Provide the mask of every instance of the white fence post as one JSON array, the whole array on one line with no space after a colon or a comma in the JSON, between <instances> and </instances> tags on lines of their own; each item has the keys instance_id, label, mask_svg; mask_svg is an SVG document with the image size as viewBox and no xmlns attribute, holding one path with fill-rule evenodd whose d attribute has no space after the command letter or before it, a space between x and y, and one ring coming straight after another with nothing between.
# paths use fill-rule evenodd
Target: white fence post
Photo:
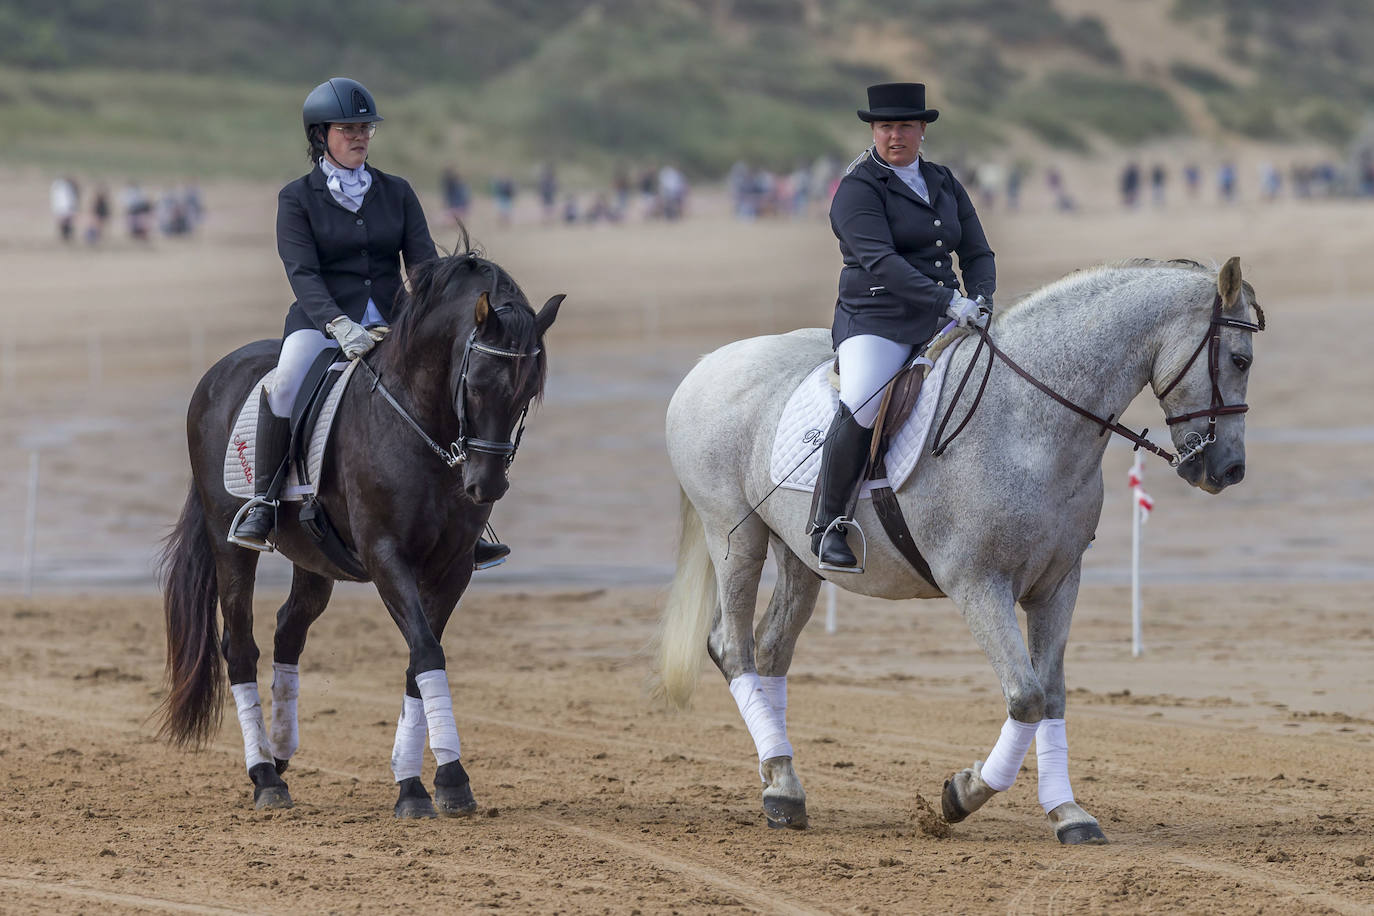
<instances>
[{"instance_id":1,"label":"white fence post","mask_svg":"<svg viewBox=\"0 0 1374 916\"><path fill-rule=\"evenodd\" d=\"M1132 584L1131 588L1132 598L1132 655L1137 658L1143 654L1141 607L1140 566L1141 546L1141 535L1143 511L1137 491L1133 488L1131 492L1132 510Z\"/></svg>"}]
</instances>

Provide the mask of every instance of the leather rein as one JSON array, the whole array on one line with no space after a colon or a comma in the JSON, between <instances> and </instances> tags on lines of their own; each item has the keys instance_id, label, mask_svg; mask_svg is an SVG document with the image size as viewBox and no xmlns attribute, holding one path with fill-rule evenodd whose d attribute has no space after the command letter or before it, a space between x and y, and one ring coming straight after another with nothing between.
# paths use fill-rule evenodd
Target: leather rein
<instances>
[{"instance_id":1,"label":"leather rein","mask_svg":"<svg viewBox=\"0 0 1374 916\"><path fill-rule=\"evenodd\" d=\"M1218 292L1214 297L1209 329L1177 375L1156 397L1161 400L1175 388L1195 363L1205 348L1208 353L1208 371L1211 388L1210 403L1207 408L1165 418L1168 426L1206 416L1209 422L1206 434L1188 432L1184 447L1177 456L1147 439L1148 427L1137 433L1117 421L1114 414L1104 418L1062 396L1022 367L996 345L984 327L972 325L980 340L938 428L932 454L937 456L943 453L968 424L980 403L987 386L994 359L999 358L1022 378L1060 404L1101 427L1101 436L1112 432L1134 443L1134 450L1144 449L1160 456L1175 468L1201 453L1207 445L1215 442L1215 427L1218 416L1246 413L1249 408L1247 404L1225 404L1219 385L1221 343L1220 336L1222 328L1232 328L1254 333L1265 329L1264 316L1257 306L1258 323L1224 316L1221 296ZM942 437L985 345L991 354L971 408L947 439Z\"/></svg>"}]
</instances>

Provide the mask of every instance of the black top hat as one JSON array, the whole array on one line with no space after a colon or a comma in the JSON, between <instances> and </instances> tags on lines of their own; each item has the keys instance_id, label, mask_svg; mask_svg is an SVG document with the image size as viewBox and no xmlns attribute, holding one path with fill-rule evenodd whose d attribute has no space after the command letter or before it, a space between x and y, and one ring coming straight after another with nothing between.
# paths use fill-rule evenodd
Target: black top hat
<instances>
[{"instance_id":1,"label":"black top hat","mask_svg":"<svg viewBox=\"0 0 1374 916\"><path fill-rule=\"evenodd\" d=\"M885 83L871 86L867 90L869 109L856 112L859 118L865 122L886 121L917 121L934 122L939 116L938 110L926 108L925 95L925 85L921 83Z\"/></svg>"}]
</instances>

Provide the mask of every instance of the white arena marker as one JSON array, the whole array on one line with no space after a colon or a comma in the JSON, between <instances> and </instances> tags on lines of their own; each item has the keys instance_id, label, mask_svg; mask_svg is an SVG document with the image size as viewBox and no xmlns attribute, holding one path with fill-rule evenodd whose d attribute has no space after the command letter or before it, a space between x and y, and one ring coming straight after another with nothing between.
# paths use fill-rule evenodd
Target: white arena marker
<instances>
[{"instance_id":1,"label":"white arena marker","mask_svg":"<svg viewBox=\"0 0 1374 916\"><path fill-rule=\"evenodd\" d=\"M1132 491L1132 657L1140 657L1143 653L1140 571L1141 537L1142 527L1153 507L1153 499L1143 490L1143 454L1136 450L1133 465L1127 478Z\"/></svg>"},{"instance_id":2,"label":"white arena marker","mask_svg":"<svg viewBox=\"0 0 1374 916\"><path fill-rule=\"evenodd\" d=\"M825 621L825 629L827 634L833 634L837 632L837 587L832 581L826 581L825 586L827 607Z\"/></svg>"}]
</instances>

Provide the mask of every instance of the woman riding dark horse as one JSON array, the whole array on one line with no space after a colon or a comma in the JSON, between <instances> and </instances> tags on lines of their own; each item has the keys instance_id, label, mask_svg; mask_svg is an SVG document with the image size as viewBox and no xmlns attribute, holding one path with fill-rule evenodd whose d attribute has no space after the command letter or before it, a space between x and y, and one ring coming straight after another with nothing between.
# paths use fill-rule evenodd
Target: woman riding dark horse
<instances>
[{"instance_id":1,"label":"woman riding dark horse","mask_svg":"<svg viewBox=\"0 0 1374 916\"><path fill-rule=\"evenodd\" d=\"M269 498L269 488L287 454L291 411L305 374L323 349L339 348L351 360L369 352L387 334L400 283L400 259L403 255L408 272L437 256L418 197L404 179L385 173L367 163L369 145L382 118L368 89L348 78L333 78L311 90L304 103L302 117L314 169L286 186L278 193L277 245L296 300L287 314L281 351L271 386L263 389L259 402L254 475L255 497L229 536L233 544L270 553L277 512L276 500ZM502 563L510 548L480 539L473 559L478 569Z\"/></svg>"},{"instance_id":2,"label":"woman riding dark horse","mask_svg":"<svg viewBox=\"0 0 1374 916\"><path fill-rule=\"evenodd\" d=\"M826 570L862 572L847 541L845 524L865 468L883 389L918 347L930 340L942 315L964 324L980 320L980 304L961 294L952 257L957 254L966 290L989 310L996 285L995 261L970 197L948 168L923 159L919 154L927 126L938 118L939 111L927 108L923 83L890 83L868 88L869 110L857 111L860 119L871 124L873 143L850 167L831 201L830 220L844 259L831 337L839 360L840 406L824 440L817 509L811 523L812 550Z\"/></svg>"},{"instance_id":3,"label":"woman riding dark horse","mask_svg":"<svg viewBox=\"0 0 1374 916\"><path fill-rule=\"evenodd\" d=\"M371 581L405 639L410 656L392 758L400 817L462 816L477 809L464 768L441 642L447 623L473 576L475 551L494 505L505 493L529 406L542 393L546 372L544 337L564 298L555 295L536 313L511 275L469 249L436 259L414 196L405 182L367 168L357 159L353 181L371 181L368 192L341 181L340 192L362 200L357 211L339 205L321 167L298 186L282 192L283 211L295 204L334 246L366 220L354 244L384 244L394 253L370 270L361 251L357 265L330 270L304 239L294 246L304 266L291 276L316 298L293 307L286 344L262 339L221 358L201 379L188 406L188 441L193 479L184 507L162 554L169 690L162 708L162 733L182 745L203 745L218 727L227 670L257 808L289 807L292 802L281 775L296 750L300 660L309 626L325 611L335 580ZM314 505L282 499L275 509L273 546L294 564L291 589L275 620L270 734L259 697L252 603L258 552L241 547L227 536L243 504L225 482L226 457L244 399L257 396L269 427L291 406L291 397L253 390L274 366L288 389L299 385L299 366L330 345L313 327L296 327L322 302L341 313L315 312L352 361L352 381L338 397L332 444L322 460ZM350 81L333 80L321 88L347 87L332 118L376 117L371 97ZM420 779L426 737L437 763L433 804ZM312 133L317 143L338 132L357 154L371 129ZM330 553L314 535L320 527L319 510L345 554ZM400 290L395 250L407 256L410 291ZM304 215L286 213L284 239ZM275 461L259 464L258 482L269 476ZM394 316L394 334L377 330ZM351 226L328 207L357 218ZM330 214L325 222L313 222L316 209Z\"/></svg>"}]
</instances>

